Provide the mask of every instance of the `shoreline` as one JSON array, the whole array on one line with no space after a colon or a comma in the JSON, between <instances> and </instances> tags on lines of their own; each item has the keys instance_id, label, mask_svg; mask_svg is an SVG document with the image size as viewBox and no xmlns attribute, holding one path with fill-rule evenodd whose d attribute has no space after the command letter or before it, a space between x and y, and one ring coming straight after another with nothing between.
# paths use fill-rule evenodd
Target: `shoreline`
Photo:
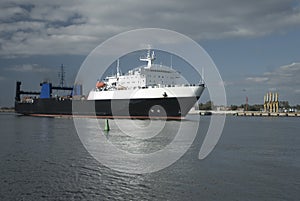
<instances>
[{"instance_id":1,"label":"shoreline","mask_svg":"<svg viewBox=\"0 0 300 201\"><path fill-rule=\"evenodd\" d=\"M0 111L0 113L13 113L16 111L13 109L5 109L1 108Z\"/></svg>"},{"instance_id":2,"label":"shoreline","mask_svg":"<svg viewBox=\"0 0 300 201\"><path fill-rule=\"evenodd\" d=\"M253 116L258 117L300 117L300 112L276 112L270 112L252 111L232 111L234 110L226 111L207 110L193 110L188 113L188 114L195 115L207 116L210 115L226 115L241 116L245 116L249 117Z\"/></svg>"}]
</instances>

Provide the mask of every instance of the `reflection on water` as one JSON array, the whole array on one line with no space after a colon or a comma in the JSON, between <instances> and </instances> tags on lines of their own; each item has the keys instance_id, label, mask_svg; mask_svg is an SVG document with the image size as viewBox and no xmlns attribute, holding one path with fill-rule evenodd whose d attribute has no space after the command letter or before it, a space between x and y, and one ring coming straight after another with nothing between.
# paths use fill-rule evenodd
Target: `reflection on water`
<instances>
[{"instance_id":1,"label":"reflection on water","mask_svg":"<svg viewBox=\"0 0 300 201\"><path fill-rule=\"evenodd\" d=\"M104 120L75 118L74 121L78 134L85 147L92 156L101 163L118 171L124 171L130 173L148 173L158 171L169 166L175 162L188 150L196 136L198 131L199 122L190 120L180 121L150 120L145 120L144 124L139 120L110 120L111 130L108 132L103 131ZM144 137L149 133L152 137ZM155 130L156 134L152 134Z\"/></svg>"},{"instance_id":2,"label":"reflection on water","mask_svg":"<svg viewBox=\"0 0 300 201\"><path fill-rule=\"evenodd\" d=\"M179 128L180 122L178 121L165 121L153 120L155 121L147 120L132 120L110 120L111 130L105 134L105 135L109 142L110 142L118 148L132 153L151 153L159 150L163 148L167 145L173 140L176 135Z\"/></svg>"}]
</instances>

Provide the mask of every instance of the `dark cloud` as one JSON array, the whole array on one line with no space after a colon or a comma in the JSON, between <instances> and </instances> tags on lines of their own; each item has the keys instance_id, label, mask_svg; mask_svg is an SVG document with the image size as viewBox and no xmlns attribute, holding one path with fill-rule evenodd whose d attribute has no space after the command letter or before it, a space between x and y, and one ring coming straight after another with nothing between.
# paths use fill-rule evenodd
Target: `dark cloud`
<instances>
[{"instance_id":1,"label":"dark cloud","mask_svg":"<svg viewBox=\"0 0 300 201\"><path fill-rule=\"evenodd\" d=\"M55 0L47 2L43 1L27 0L23 1L9 0L1 2L0 15L0 32L1 56L45 54L86 54L98 44L110 37L121 32L137 28L151 27L171 29L187 35L196 40L212 39L236 37L255 37L289 29L300 24L300 17L299 6L292 1L271 0L261 1L248 1L232 0L218 1L190 0L186 1L174 0L156 1L124 0L117 3L113 1L61 1Z\"/></svg>"}]
</instances>

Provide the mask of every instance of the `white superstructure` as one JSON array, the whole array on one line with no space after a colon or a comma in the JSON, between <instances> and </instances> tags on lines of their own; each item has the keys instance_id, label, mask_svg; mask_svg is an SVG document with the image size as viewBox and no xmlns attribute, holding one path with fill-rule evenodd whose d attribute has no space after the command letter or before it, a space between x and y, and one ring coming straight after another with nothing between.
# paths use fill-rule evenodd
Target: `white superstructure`
<instances>
[{"instance_id":1,"label":"white superstructure","mask_svg":"<svg viewBox=\"0 0 300 201\"><path fill-rule=\"evenodd\" d=\"M184 84L183 80L180 74L175 70L169 67L162 65L152 64L155 59L154 51L148 50L146 57L141 57L139 61L143 61L147 62L147 65L143 66L130 70L125 74L121 74L119 66L119 60L117 63L117 71L116 75L106 77L102 82L98 82L95 89L90 92L88 98L89 100L110 99L126 99L149 98L174 97L190 97L192 96L199 97L204 89L203 84L202 86L188 85Z\"/></svg>"}]
</instances>

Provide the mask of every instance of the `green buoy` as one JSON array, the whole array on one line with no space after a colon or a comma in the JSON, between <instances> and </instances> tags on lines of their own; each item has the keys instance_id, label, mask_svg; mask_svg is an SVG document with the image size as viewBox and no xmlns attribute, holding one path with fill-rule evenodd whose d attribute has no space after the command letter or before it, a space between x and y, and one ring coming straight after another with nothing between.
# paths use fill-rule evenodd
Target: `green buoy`
<instances>
[{"instance_id":1,"label":"green buoy","mask_svg":"<svg viewBox=\"0 0 300 201\"><path fill-rule=\"evenodd\" d=\"M105 124L104 131L109 131L110 129L108 119L105 119Z\"/></svg>"}]
</instances>

